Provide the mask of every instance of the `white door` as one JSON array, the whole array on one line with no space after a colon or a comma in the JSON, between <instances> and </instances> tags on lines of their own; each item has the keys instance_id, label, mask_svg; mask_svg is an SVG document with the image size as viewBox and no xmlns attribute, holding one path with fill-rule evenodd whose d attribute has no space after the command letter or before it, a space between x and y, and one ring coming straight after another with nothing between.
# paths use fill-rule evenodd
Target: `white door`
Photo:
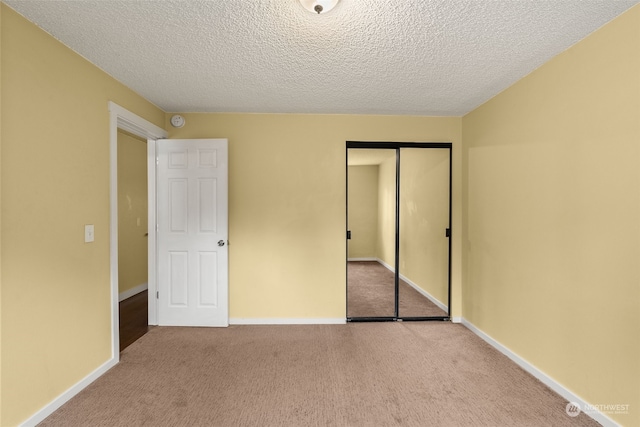
<instances>
[{"instance_id":1,"label":"white door","mask_svg":"<svg viewBox=\"0 0 640 427\"><path fill-rule=\"evenodd\" d=\"M158 324L168 326L228 326L228 152L227 139L176 140L166 139L157 141L157 183L158 311Z\"/></svg>"}]
</instances>

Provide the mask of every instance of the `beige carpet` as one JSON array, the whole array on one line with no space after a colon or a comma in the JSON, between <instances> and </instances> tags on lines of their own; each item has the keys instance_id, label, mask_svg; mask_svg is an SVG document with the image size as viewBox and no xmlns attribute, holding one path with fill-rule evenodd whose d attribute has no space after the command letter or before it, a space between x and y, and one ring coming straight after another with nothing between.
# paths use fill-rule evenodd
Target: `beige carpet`
<instances>
[{"instance_id":1,"label":"beige carpet","mask_svg":"<svg viewBox=\"0 0 640 427\"><path fill-rule=\"evenodd\" d=\"M394 426L594 426L599 425L581 413L576 419L566 415L564 400L462 326L443 322L394 322L390 323L353 323L342 325L274 326L234 326L227 328L180 328L156 327L123 352L121 362L44 421L41 426Z\"/></svg>"},{"instance_id":2,"label":"beige carpet","mask_svg":"<svg viewBox=\"0 0 640 427\"><path fill-rule=\"evenodd\" d=\"M394 273L376 261L349 261L347 269L348 286L347 290L348 300L347 317L393 317L395 313L395 296ZM404 281L400 280L399 287L399 317L446 317L447 313L418 292Z\"/></svg>"}]
</instances>

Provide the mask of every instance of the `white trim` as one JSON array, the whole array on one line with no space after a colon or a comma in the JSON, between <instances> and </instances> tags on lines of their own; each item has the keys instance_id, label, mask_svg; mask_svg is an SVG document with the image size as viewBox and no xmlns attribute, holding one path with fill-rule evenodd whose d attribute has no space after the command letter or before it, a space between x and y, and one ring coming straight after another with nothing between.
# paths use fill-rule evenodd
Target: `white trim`
<instances>
[{"instance_id":1,"label":"white trim","mask_svg":"<svg viewBox=\"0 0 640 427\"><path fill-rule=\"evenodd\" d=\"M388 264L381 259L377 258L374 260L376 261L382 265L393 273L395 274L395 267Z\"/></svg>"},{"instance_id":2,"label":"white trim","mask_svg":"<svg viewBox=\"0 0 640 427\"><path fill-rule=\"evenodd\" d=\"M462 323L464 319L465 318L459 317L452 317L451 320L452 323Z\"/></svg>"},{"instance_id":3,"label":"white trim","mask_svg":"<svg viewBox=\"0 0 640 427\"><path fill-rule=\"evenodd\" d=\"M157 307L158 303L157 294L157 254L155 248L157 248L157 217L156 186L156 168L157 164L156 159L156 154L157 144L156 139L147 139L147 178L148 192L147 196L148 228L148 274L147 278L149 286L148 289L148 325L158 325Z\"/></svg>"},{"instance_id":4,"label":"white trim","mask_svg":"<svg viewBox=\"0 0 640 427\"><path fill-rule=\"evenodd\" d=\"M437 306L446 313L448 310L447 306L423 289L409 279L400 273L399 278L405 282L413 288L419 293L423 296L430 300L433 304Z\"/></svg>"},{"instance_id":5,"label":"white trim","mask_svg":"<svg viewBox=\"0 0 640 427\"><path fill-rule=\"evenodd\" d=\"M405 276L399 273L399 278L405 282L414 289L422 295L428 299L435 305L448 314L448 309L446 305L441 302L437 299ZM384 262L380 259L376 259L379 263L388 269L393 273L395 273L395 268ZM459 321L455 323L459 323L461 318L457 318Z\"/></svg>"},{"instance_id":6,"label":"white trim","mask_svg":"<svg viewBox=\"0 0 640 427\"><path fill-rule=\"evenodd\" d=\"M303 325L310 324L308 325L331 324L346 324L346 319L342 318L229 318L229 325Z\"/></svg>"},{"instance_id":7,"label":"white trim","mask_svg":"<svg viewBox=\"0 0 640 427\"><path fill-rule=\"evenodd\" d=\"M99 367L83 379L74 385L38 411L22 423L19 425L23 427L28 427L35 426L41 422L89 385L118 363L118 361L112 358Z\"/></svg>"},{"instance_id":8,"label":"white trim","mask_svg":"<svg viewBox=\"0 0 640 427\"><path fill-rule=\"evenodd\" d=\"M122 129L139 137L153 140L167 137L168 133L164 130L118 105L113 102L109 101L108 106L110 117L110 271L111 293L111 325L112 347L112 359L116 364L119 360L119 323L118 256L118 205L117 176L117 145L118 129ZM155 255L155 246L150 246L154 240L150 238L148 251ZM156 276L148 275L149 285L155 289L155 284L150 281ZM155 229L155 223L149 223L149 230ZM149 205L149 210L154 210L153 206ZM148 268L155 268L155 265Z\"/></svg>"},{"instance_id":9,"label":"white trim","mask_svg":"<svg viewBox=\"0 0 640 427\"><path fill-rule=\"evenodd\" d=\"M368 261L367 262L379 261L377 258L373 257L363 257L359 258L348 258L347 261L350 262Z\"/></svg>"},{"instance_id":10,"label":"white trim","mask_svg":"<svg viewBox=\"0 0 640 427\"><path fill-rule=\"evenodd\" d=\"M109 101L108 106L112 118L116 117L117 127L144 139L159 139L166 138L168 135L167 131L151 123L111 101Z\"/></svg>"},{"instance_id":11,"label":"white trim","mask_svg":"<svg viewBox=\"0 0 640 427\"><path fill-rule=\"evenodd\" d=\"M591 405L561 384L527 361L479 329L467 320L462 317L462 324L471 331L510 359L530 374L568 401L577 403L583 408ZM620 425L604 414L600 412L589 411L584 413L601 424L606 427L616 427Z\"/></svg>"},{"instance_id":12,"label":"white trim","mask_svg":"<svg viewBox=\"0 0 640 427\"><path fill-rule=\"evenodd\" d=\"M148 283L144 283L137 286L123 292L119 293L119 302L121 302L126 299L145 291L148 289Z\"/></svg>"}]
</instances>

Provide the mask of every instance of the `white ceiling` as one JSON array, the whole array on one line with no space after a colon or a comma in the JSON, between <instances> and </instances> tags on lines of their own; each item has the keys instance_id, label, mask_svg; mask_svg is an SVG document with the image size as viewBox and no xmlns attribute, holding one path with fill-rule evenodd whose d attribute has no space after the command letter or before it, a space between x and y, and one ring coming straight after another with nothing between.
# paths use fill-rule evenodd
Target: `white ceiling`
<instances>
[{"instance_id":1,"label":"white ceiling","mask_svg":"<svg viewBox=\"0 0 640 427\"><path fill-rule=\"evenodd\" d=\"M44 0L2 0L93 63L167 112L238 112L380 114L459 116L467 113L638 2L634 0L341 0L335 9L323 15L309 14L297 0L154 0L150 1L100 0L62 1Z\"/></svg>"}]
</instances>

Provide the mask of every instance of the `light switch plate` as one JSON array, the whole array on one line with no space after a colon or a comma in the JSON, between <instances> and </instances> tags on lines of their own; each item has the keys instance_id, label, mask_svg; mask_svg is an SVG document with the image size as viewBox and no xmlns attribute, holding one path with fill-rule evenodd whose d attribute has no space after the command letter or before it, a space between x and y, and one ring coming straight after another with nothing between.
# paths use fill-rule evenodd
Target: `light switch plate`
<instances>
[{"instance_id":1,"label":"light switch plate","mask_svg":"<svg viewBox=\"0 0 640 427\"><path fill-rule=\"evenodd\" d=\"M85 226L85 240L84 238L85 243L93 242L94 240L94 225L92 224L88 224L86 225Z\"/></svg>"}]
</instances>

